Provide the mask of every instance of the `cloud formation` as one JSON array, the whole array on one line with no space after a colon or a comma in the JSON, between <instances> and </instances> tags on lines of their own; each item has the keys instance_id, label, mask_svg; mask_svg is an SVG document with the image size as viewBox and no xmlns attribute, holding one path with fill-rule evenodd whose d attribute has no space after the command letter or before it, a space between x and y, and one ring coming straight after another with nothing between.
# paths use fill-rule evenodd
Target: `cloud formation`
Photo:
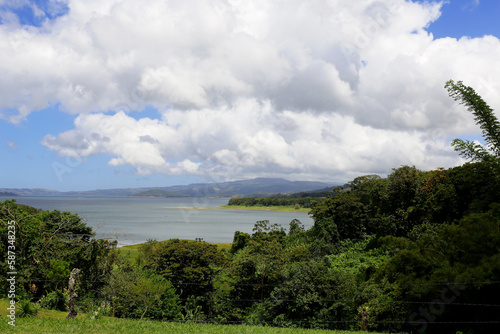
<instances>
[{"instance_id":1,"label":"cloud formation","mask_svg":"<svg viewBox=\"0 0 500 334\"><path fill-rule=\"evenodd\" d=\"M478 132L471 117L448 97L443 87L448 79L462 80L475 88L494 109L500 107L498 88L500 43L497 37L436 39L424 29L439 18L441 3L417 3L400 0L321 1L277 0L244 1L236 0L203 1L157 0L68 0L68 13L43 23L43 27L26 27L12 18L0 24L0 108L0 117L14 123L23 121L33 111L57 104L67 112L77 114L75 128L59 134L48 134L41 143L64 156L110 155L110 166L131 165L141 174L232 174L234 178L266 175L343 180L364 173L383 173L402 164L412 164L425 169L451 166L462 162L449 146L450 136ZM162 116L157 119L131 117L128 112L143 110L147 105L156 108Z\"/></svg>"}]
</instances>

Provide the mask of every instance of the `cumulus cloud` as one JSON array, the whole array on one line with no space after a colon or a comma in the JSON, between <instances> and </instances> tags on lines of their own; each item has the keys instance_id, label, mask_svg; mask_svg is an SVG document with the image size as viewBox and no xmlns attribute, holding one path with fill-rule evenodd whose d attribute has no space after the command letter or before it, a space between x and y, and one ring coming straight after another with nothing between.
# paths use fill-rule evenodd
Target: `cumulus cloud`
<instances>
[{"instance_id":1,"label":"cumulus cloud","mask_svg":"<svg viewBox=\"0 0 500 334\"><path fill-rule=\"evenodd\" d=\"M425 29L440 16L441 3L421 3L399 0L322 1L276 0L241 1L237 0L200 1L162 0L68 0L66 14L44 22L42 27L27 27L14 20L4 20L0 28L0 108L0 117L15 123L29 117L30 112L58 104L67 112L77 114L74 129L46 136L42 144L62 155L86 157L97 154L110 154L110 166L131 165L141 174L156 173L176 174L231 173L236 176L263 175L291 175L314 178L346 178L347 174L382 172L406 162L424 168L446 167L461 162L449 147L450 136L477 131L471 117L448 97L443 87L448 79L462 80L473 87L497 110L500 105L500 98L493 79L500 74L500 43L497 37L435 39ZM163 115L160 119L132 118L127 112L141 110L151 105ZM14 115L5 110L19 110Z\"/></svg>"},{"instance_id":2,"label":"cumulus cloud","mask_svg":"<svg viewBox=\"0 0 500 334\"><path fill-rule=\"evenodd\" d=\"M375 172L382 174L401 164L417 165L422 168L434 168L439 165L453 165L459 161L457 157L445 144L416 131L384 130L358 124L353 117L330 113L277 111L268 103L264 104L252 99L237 102L232 108L223 108L164 112L162 119L133 118L121 111L113 115L98 114L84 114L77 117L74 129L55 136L47 134L42 143L64 155L84 158L92 155L104 153L113 156L108 163L113 166L134 165L138 174L163 173L173 175L182 175L186 174L215 177L220 174L235 179L251 176L287 176L295 178L324 179L325 174L332 180L344 180L347 172L348 177Z\"/></svg>"}]
</instances>

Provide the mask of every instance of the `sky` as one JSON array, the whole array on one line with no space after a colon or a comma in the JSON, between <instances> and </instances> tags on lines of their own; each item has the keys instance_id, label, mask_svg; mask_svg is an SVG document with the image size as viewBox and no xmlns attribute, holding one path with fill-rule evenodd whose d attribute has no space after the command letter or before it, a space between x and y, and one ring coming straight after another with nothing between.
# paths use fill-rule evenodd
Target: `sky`
<instances>
[{"instance_id":1,"label":"sky","mask_svg":"<svg viewBox=\"0 0 500 334\"><path fill-rule=\"evenodd\" d=\"M139 187L154 187L201 182L220 182L261 177L281 177L291 180L314 180L342 184L367 173L385 176L398 166L409 165L424 170L457 166L465 162L450 145L453 138L481 140L481 132L470 113L449 97L444 85L451 78L474 88L493 109L500 110L500 24L496 23L500 10L500 2L493 0L410 1L398 0L206 0L0 0L0 188L44 188L63 191Z\"/></svg>"}]
</instances>

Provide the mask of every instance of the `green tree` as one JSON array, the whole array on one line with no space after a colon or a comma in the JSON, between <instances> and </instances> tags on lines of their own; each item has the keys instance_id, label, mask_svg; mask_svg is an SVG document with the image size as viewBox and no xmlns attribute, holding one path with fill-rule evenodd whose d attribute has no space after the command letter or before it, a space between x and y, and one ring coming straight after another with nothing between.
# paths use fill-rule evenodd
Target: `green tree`
<instances>
[{"instance_id":1,"label":"green tree","mask_svg":"<svg viewBox=\"0 0 500 334\"><path fill-rule=\"evenodd\" d=\"M153 252L148 260L147 267L154 269L156 272L172 282L182 299L186 299L189 297L206 297L209 293L213 291L213 281L215 276L221 269L225 261L224 255L218 250L216 246L202 241L193 241L174 239L161 243Z\"/></svg>"},{"instance_id":2,"label":"green tree","mask_svg":"<svg viewBox=\"0 0 500 334\"><path fill-rule=\"evenodd\" d=\"M72 268L78 268L82 270L83 281L80 285L79 297L97 297L105 283L114 259L112 251L116 244L105 240L93 239L94 233L77 214L55 210L51 211L44 211L24 205L17 204L15 200L8 200L0 203L0 251L6 258L8 246L15 246L16 256L16 269L18 273L18 295L27 298L39 298L62 288L67 281ZM15 244L10 244L7 235L8 226L15 226ZM7 261L2 257L0 263L0 279L7 270ZM6 287L5 283L0 283L0 292Z\"/></svg>"},{"instance_id":3,"label":"green tree","mask_svg":"<svg viewBox=\"0 0 500 334\"><path fill-rule=\"evenodd\" d=\"M234 233L233 242L231 248L231 253L234 254L238 252L239 250L243 249L250 239L250 235L249 234L244 232L237 231Z\"/></svg>"},{"instance_id":4,"label":"green tree","mask_svg":"<svg viewBox=\"0 0 500 334\"><path fill-rule=\"evenodd\" d=\"M389 259L379 266L367 283L364 294L365 305L369 307L369 315L375 323L380 322L376 328L395 332L404 329L391 326L390 321L394 320L394 325L401 324L409 319L414 322L408 329L414 331L426 328L426 333L454 333L458 330L473 333L491 333L495 324L487 324L492 319L496 319L496 312L488 307L478 307L482 305L494 305L500 291L497 283L500 278L500 254L498 246L500 242L500 204L492 204L490 211L468 215L453 224L426 224L416 227L410 234L410 239L403 237L386 236L378 240L380 251L388 255ZM454 302L458 297L461 304L478 305L470 308L455 307ZM459 325L451 325L459 321L464 321ZM439 326L438 322L450 324Z\"/></svg>"},{"instance_id":5,"label":"green tree","mask_svg":"<svg viewBox=\"0 0 500 334\"><path fill-rule=\"evenodd\" d=\"M269 299L268 311L263 320L272 321L275 325L282 326L286 326L299 325L300 327L315 328L345 328L344 324L341 320L346 320L343 316L344 300L339 299L339 282L333 276L328 273L328 264L323 260L308 261L287 263L284 265L281 282L274 287Z\"/></svg>"},{"instance_id":6,"label":"green tree","mask_svg":"<svg viewBox=\"0 0 500 334\"><path fill-rule=\"evenodd\" d=\"M366 205L370 204L370 202L372 195L372 190L379 181L380 183L381 177L377 175L365 175L356 178L352 181L348 183L352 191L356 193L362 203Z\"/></svg>"},{"instance_id":7,"label":"green tree","mask_svg":"<svg viewBox=\"0 0 500 334\"><path fill-rule=\"evenodd\" d=\"M313 207L310 212L314 220L314 225L311 231L312 234L328 243L335 243L343 239L359 239L365 235L367 221L366 208L355 193L348 191L343 191L332 197L327 197L324 201L316 203Z\"/></svg>"},{"instance_id":8,"label":"green tree","mask_svg":"<svg viewBox=\"0 0 500 334\"><path fill-rule=\"evenodd\" d=\"M180 301L175 289L170 282L163 277L150 270L139 268L126 261L119 265L115 265L108 279L108 284L104 289L105 295L111 300L112 312L112 316L127 318L144 318L161 320L164 319L174 320L180 318Z\"/></svg>"},{"instance_id":9,"label":"green tree","mask_svg":"<svg viewBox=\"0 0 500 334\"><path fill-rule=\"evenodd\" d=\"M297 219L294 219L290 222L289 227L289 236L305 232L305 228L303 224Z\"/></svg>"},{"instance_id":10,"label":"green tree","mask_svg":"<svg viewBox=\"0 0 500 334\"><path fill-rule=\"evenodd\" d=\"M482 130L484 139L486 143L486 147L468 140L456 139L452 140L452 145L456 151L459 151L461 155L472 161L493 161L500 158L500 123L493 110L471 87L464 85L462 81L455 82L449 79L445 86L450 96L455 100L466 106L469 111L473 113L476 122Z\"/></svg>"},{"instance_id":11,"label":"green tree","mask_svg":"<svg viewBox=\"0 0 500 334\"><path fill-rule=\"evenodd\" d=\"M386 193L383 197L384 201L380 203L382 209L379 217L375 220L373 229L381 235L390 235L405 236L411 231L414 226L422 223L423 209L421 203L422 199L421 188L425 181L425 173L412 166L403 166L396 169L387 177L387 184Z\"/></svg>"}]
</instances>

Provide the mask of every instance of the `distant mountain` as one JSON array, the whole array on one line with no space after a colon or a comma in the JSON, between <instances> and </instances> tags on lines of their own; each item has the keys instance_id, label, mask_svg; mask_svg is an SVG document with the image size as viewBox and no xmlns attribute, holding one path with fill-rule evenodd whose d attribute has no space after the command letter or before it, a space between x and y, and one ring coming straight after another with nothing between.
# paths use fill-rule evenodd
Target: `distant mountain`
<instances>
[{"instance_id":1,"label":"distant mountain","mask_svg":"<svg viewBox=\"0 0 500 334\"><path fill-rule=\"evenodd\" d=\"M0 192L0 196L5 197L13 197L20 196L16 194L11 192Z\"/></svg>"},{"instance_id":2,"label":"distant mountain","mask_svg":"<svg viewBox=\"0 0 500 334\"><path fill-rule=\"evenodd\" d=\"M62 192L58 191L39 188L0 188L0 192L8 192L16 194L17 196L32 197L126 197L135 193L139 191L144 191L152 188L138 188L116 189L93 190L91 191L74 191Z\"/></svg>"},{"instance_id":3,"label":"distant mountain","mask_svg":"<svg viewBox=\"0 0 500 334\"><path fill-rule=\"evenodd\" d=\"M305 181L291 181L279 178L256 178L256 179L217 183L207 183L193 184L182 186L176 186L150 190L136 193L132 196L176 197L180 197L184 196L191 197L199 197L216 196L220 197L245 196L262 197L280 193L286 194L299 192L310 191L330 186L330 184L321 182Z\"/></svg>"},{"instance_id":4,"label":"distant mountain","mask_svg":"<svg viewBox=\"0 0 500 334\"><path fill-rule=\"evenodd\" d=\"M256 178L256 179L217 183L198 183L187 185L181 185L166 187L133 188L113 189L104 189L88 191L71 191L65 192L43 189L13 188L0 188L0 192L16 194L20 196L45 197L126 197L130 196L145 197L219 197L248 196L262 197L280 193L286 194L317 190L331 186L332 184L322 182L304 181L291 181L279 178Z\"/></svg>"},{"instance_id":5,"label":"distant mountain","mask_svg":"<svg viewBox=\"0 0 500 334\"><path fill-rule=\"evenodd\" d=\"M0 188L0 192L5 193L13 193L17 195L15 196L60 196L61 192L57 191L50 190L38 188Z\"/></svg>"}]
</instances>

